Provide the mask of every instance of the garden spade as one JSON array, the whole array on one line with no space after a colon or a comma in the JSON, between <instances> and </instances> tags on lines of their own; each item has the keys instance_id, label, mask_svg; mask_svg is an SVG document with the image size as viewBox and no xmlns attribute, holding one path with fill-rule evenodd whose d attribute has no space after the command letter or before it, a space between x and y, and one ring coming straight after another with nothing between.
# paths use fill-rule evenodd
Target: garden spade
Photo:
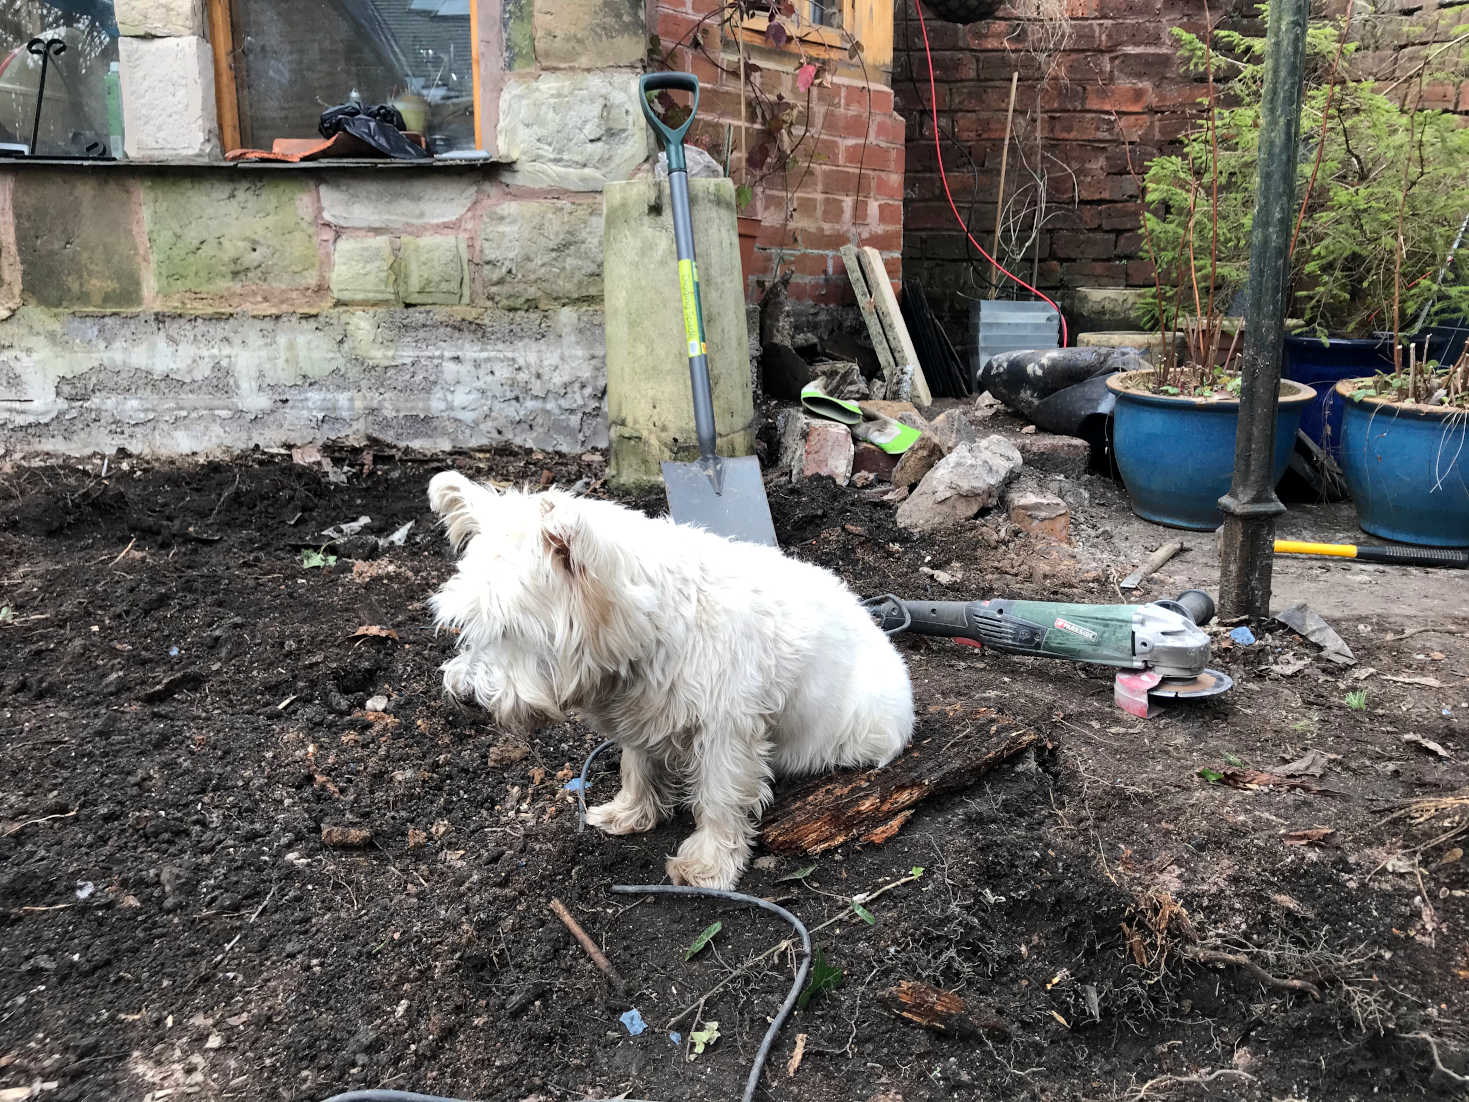
<instances>
[{"instance_id":1,"label":"garden spade","mask_svg":"<svg viewBox=\"0 0 1469 1102\"><path fill-rule=\"evenodd\" d=\"M774 546L777 542L758 460L755 456L721 457L717 455L713 405L694 245L683 140L697 110L699 87L697 76L687 73L652 73L640 77L639 92L643 113L666 151L683 322L692 390L695 427L699 453L697 460L685 462L666 461L661 464L671 516L676 522L704 528L725 537ZM687 116L677 128L670 127L654 113L648 95L663 90L681 90L692 94Z\"/></svg>"}]
</instances>

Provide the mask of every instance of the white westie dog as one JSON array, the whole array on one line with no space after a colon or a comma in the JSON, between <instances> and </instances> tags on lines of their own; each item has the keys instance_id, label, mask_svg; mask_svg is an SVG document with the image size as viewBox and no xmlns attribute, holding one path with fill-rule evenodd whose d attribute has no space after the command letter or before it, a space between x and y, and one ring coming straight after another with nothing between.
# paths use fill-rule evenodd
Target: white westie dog
<instances>
[{"instance_id":1,"label":"white westie dog","mask_svg":"<svg viewBox=\"0 0 1469 1102\"><path fill-rule=\"evenodd\" d=\"M903 660L842 581L824 569L785 557L776 549L733 541L607 502L551 491L535 494L497 491L446 471L430 481L429 499L460 556L457 572L431 600L438 626L458 630L458 653L441 668L447 692L485 707L499 723L522 727L534 719L561 719L572 709L621 748L621 790L613 800L589 810L588 822L610 834L648 831L680 804L691 807L696 828L665 866L674 883L730 889L746 867L758 819L771 797L771 777L839 767L884 766L906 749L914 722L911 685Z\"/></svg>"}]
</instances>

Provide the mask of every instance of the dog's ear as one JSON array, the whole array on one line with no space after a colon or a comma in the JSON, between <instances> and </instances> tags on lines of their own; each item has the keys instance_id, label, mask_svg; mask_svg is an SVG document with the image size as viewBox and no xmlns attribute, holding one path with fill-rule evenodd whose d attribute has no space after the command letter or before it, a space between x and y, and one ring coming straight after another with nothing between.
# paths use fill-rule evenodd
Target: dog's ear
<instances>
[{"instance_id":1,"label":"dog's ear","mask_svg":"<svg viewBox=\"0 0 1469 1102\"><path fill-rule=\"evenodd\" d=\"M444 524L449 541L456 552L471 538L481 530L481 519L479 509L493 502L496 491L476 484L458 472L446 471L435 475L429 484L428 493L431 508Z\"/></svg>"},{"instance_id":2,"label":"dog's ear","mask_svg":"<svg viewBox=\"0 0 1469 1102\"><path fill-rule=\"evenodd\" d=\"M541 521L541 536L544 549L556 565L572 576L579 576L585 573L583 526L581 517L573 501L564 495L544 494L540 499Z\"/></svg>"}]
</instances>

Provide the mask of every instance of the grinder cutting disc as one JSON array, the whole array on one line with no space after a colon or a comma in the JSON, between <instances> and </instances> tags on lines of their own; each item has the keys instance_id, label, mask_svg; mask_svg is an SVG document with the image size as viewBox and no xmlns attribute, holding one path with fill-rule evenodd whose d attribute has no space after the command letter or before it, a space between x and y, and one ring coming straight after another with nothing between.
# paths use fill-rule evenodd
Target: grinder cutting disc
<instances>
[{"instance_id":1,"label":"grinder cutting disc","mask_svg":"<svg viewBox=\"0 0 1469 1102\"><path fill-rule=\"evenodd\" d=\"M1230 690L1233 686L1232 679L1225 673L1207 668L1196 676L1189 678L1164 678L1155 686L1147 690L1150 697L1186 699L1203 698L1221 694Z\"/></svg>"}]
</instances>

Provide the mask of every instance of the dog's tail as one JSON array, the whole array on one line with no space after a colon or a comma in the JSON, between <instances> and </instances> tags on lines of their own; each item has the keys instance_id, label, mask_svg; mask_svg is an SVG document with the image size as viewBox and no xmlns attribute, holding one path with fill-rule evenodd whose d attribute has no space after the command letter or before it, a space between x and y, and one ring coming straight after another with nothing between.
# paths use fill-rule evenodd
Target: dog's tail
<instances>
[{"instance_id":1,"label":"dog's tail","mask_svg":"<svg viewBox=\"0 0 1469 1102\"><path fill-rule=\"evenodd\" d=\"M496 493L493 489L476 483L456 471L445 471L434 476L429 483L428 494L431 507L444 525L449 540L456 552L471 538L480 531L482 509L493 503Z\"/></svg>"}]
</instances>

